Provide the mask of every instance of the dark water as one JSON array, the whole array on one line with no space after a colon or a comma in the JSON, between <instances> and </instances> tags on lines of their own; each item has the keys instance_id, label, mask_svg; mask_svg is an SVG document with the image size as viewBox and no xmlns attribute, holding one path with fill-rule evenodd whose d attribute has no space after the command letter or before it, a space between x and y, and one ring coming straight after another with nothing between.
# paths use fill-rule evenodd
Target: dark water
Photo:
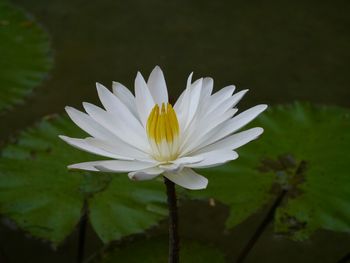
<instances>
[{"instance_id":1,"label":"dark water","mask_svg":"<svg viewBox=\"0 0 350 263\"><path fill-rule=\"evenodd\" d=\"M146 77L157 63L165 72L171 96L174 100L184 87L188 74L193 70L196 77L207 76L214 77L216 89L228 84L235 84L240 89L249 88L250 92L240 106L245 107L263 102L270 104L286 103L296 100L309 101L320 104L333 104L350 108L350 76L349 72L350 50L350 1L306 1L302 2L284 1L255 2L251 1L195 1L191 0L169 1L152 0L121 1L103 0L99 1L67 0L15 0L14 2L31 12L45 27L51 36L55 60L55 66L49 77L24 104L0 118L1 123L7 123L0 131L0 138L5 139L16 131L37 121L44 115L63 112L64 105L80 106L81 101L98 102L93 83L97 81L109 86L114 79L131 87L137 70L141 70ZM350 235L319 231L308 242L298 243L276 237L272 233L272 225L265 232L245 262L337 262L350 248ZM227 211L221 206L208 209L207 205L190 202L181 208L182 236L213 243L223 249L233 259L245 244L266 211L254 216L229 233L223 234L223 224ZM0 243L9 262L25 262L29 257L34 262L74 262L76 238L75 234L56 252L51 251L50 247L7 228L1 228ZM88 246L89 254L101 245L91 231ZM161 227L158 231L166 231ZM196 215L192 212L195 207Z\"/></svg>"}]
</instances>

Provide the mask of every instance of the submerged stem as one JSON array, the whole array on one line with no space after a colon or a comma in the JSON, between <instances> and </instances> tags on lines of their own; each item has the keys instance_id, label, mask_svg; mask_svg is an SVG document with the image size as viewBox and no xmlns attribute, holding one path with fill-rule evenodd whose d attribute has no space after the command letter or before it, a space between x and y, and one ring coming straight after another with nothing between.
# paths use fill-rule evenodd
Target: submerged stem
<instances>
[{"instance_id":1,"label":"submerged stem","mask_svg":"<svg viewBox=\"0 0 350 263\"><path fill-rule=\"evenodd\" d=\"M82 263L84 259L85 249L86 234L88 221L87 203L86 199L84 202L83 213L80 222L79 226L78 241L77 259L77 263Z\"/></svg>"},{"instance_id":2,"label":"submerged stem","mask_svg":"<svg viewBox=\"0 0 350 263\"><path fill-rule=\"evenodd\" d=\"M177 200L176 196L175 185L173 182L168 179L164 177L164 181L166 186L167 193L167 197L169 212L169 250L168 263L179 263L179 244L178 223Z\"/></svg>"},{"instance_id":3,"label":"submerged stem","mask_svg":"<svg viewBox=\"0 0 350 263\"><path fill-rule=\"evenodd\" d=\"M266 215L263 220L258 227L238 257L236 263L240 263L244 262L249 253L256 243L260 237L272 220L277 209L281 203L287 192L286 190L282 190L276 199Z\"/></svg>"}]
</instances>

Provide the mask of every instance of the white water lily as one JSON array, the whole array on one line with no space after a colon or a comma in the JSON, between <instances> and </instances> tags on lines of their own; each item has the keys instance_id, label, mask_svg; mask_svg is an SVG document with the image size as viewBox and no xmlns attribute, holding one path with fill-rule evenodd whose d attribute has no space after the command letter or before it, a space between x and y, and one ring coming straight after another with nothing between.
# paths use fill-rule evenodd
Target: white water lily
<instances>
[{"instance_id":1,"label":"white water lily","mask_svg":"<svg viewBox=\"0 0 350 263\"><path fill-rule=\"evenodd\" d=\"M93 171L121 173L127 172L130 178L136 180L147 180L155 178L161 174L173 182L187 189L205 189L209 180L196 172L192 168L199 169L217 166L238 158L238 154L233 150L255 139L262 133L263 129L258 127L236 133L234 133L251 121L268 107L264 105L258 105L236 115L237 111L236 105L248 90L234 93L235 86L228 86L213 94L213 78L202 78L192 83L192 73L188 78L186 88L173 107L169 102L166 84L162 70L157 65L151 73L147 83L139 72L135 80L135 96L124 86L118 82L113 82L113 93L97 82L98 95L105 109L84 102L83 106L87 114L70 107L65 108L70 117L77 125L91 136L83 139L60 136L67 143L79 149L112 159L70 165L69 168Z\"/></svg>"}]
</instances>

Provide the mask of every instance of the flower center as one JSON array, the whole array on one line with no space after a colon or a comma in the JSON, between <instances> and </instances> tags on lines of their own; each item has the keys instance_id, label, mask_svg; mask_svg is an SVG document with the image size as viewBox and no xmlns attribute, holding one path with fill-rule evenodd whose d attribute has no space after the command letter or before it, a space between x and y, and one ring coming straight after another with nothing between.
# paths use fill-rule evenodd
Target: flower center
<instances>
[{"instance_id":1,"label":"flower center","mask_svg":"<svg viewBox=\"0 0 350 263\"><path fill-rule=\"evenodd\" d=\"M157 103L153 108L148 118L147 123L146 129L148 137L153 153L154 158L160 161L169 161L177 158L179 145L178 139L179 133L179 125L176 113L173 108L171 104L167 103L168 104L162 103L161 109Z\"/></svg>"}]
</instances>

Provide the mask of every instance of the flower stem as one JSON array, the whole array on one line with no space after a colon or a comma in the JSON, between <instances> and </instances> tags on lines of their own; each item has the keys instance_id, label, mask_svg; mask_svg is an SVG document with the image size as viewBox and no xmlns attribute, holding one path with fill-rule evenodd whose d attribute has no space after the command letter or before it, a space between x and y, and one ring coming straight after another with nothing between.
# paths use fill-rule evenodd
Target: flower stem
<instances>
[{"instance_id":1,"label":"flower stem","mask_svg":"<svg viewBox=\"0 0 350 263\"><path fill-rule=\"evenodd\" d=\"M258 227L249 241L246 245L243 250L239 255L237 259L236 263L243 263L250 252L257 242L261 235L262 235L266 228L271 222L273 218L277 208L278 208L285 196L287 192L287 190L282 190L276 199L266 215L263 220Z\"/></svg>"},{"instance_id":2,"label":"flower stem","mask_svg":"<svg viewBox=\"0 0 350 263\"><path fill-rule=\"evenodd\" d=\"M88 221L87 202L87 200L84 200L83 214L82 215L79 226L78 241L77 261L75 262L79 263L82 263L84 259L85 249L86 234Z\"/></svg>"},{"instance_id":3,"label":"flower stem","mask_svg":"<svg viewBox=\"0 0 350 263\"><path fill-rule=\"evenodd\" d=\"M167 192L167 197L169 212L169 249L168 262L171 263L179 263L179 245L178 222L177 201L175 189L175 184L171 181L168 179L164 177L164 181L166 186Z\"/></svg>"}]
</instances>

